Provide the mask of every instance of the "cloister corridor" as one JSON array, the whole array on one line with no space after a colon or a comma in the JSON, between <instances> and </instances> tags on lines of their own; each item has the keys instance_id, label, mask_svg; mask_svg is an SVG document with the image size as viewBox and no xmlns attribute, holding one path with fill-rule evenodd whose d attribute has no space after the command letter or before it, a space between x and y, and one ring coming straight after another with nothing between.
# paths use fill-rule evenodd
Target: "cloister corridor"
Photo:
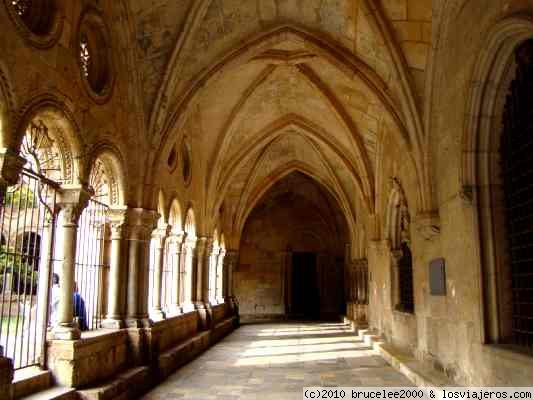
<instances>
[{"instance_id":1,"label":"cloister corridor","mask_svg":"<svg viewBox=\"0 0 533 400\"><path fill-rule=\"evenodd\" d=\"M303 322L265 323L243 325L238 329L190 363L180 369L143 398L148 400L177 399L285 399L302 399L302 387L315 386L412 386L406 378L392 368L378 355L355 335L348 326L341 323Z\"/></svg>"}]
</instances>

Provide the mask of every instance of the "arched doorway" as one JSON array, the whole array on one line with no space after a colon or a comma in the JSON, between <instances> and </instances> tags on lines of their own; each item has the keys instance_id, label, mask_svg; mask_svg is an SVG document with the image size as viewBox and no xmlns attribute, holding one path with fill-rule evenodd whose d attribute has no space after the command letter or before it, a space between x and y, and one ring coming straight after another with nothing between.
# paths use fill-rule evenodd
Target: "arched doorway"
<instances>
[{"instance_id":1,"label":"arched doorway","mask_svg":"<svg viewBox=\"0 0 533 400\"><path fill-rule=\"evenodd\" d=\"M343 286L345 245L348 241L345 218L336 201L328 191L313 179L301 172L292 172L273 185L257 203L247 218L241 238L239 264L234 273L234 291L239 303L242 321L261 319L336 319L342 314L344 299Z\"/></svg>"}]
</instances>

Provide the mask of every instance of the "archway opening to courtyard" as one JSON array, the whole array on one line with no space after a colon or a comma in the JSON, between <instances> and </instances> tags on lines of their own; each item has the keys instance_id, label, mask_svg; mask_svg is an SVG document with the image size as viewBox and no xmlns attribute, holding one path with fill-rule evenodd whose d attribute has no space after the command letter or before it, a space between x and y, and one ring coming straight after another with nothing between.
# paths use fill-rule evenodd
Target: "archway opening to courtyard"
<instances>
[{"instance_id":1,"label":"archway opening to courtyard","mask_svg":"<svg viewBox=\"0 0 533 400\"><path fill-rule=\"evenodd\" d=\"M298 319L296 320L335 320L345 311L343 283L345 246L348 241L348 232L345 218L335 198L325 187L304 173L294 171L277 181L262 196L248 215L241 238L239 263L234 273L234 291L239 303L241 321Z\"/></svg>"}]
</instances>

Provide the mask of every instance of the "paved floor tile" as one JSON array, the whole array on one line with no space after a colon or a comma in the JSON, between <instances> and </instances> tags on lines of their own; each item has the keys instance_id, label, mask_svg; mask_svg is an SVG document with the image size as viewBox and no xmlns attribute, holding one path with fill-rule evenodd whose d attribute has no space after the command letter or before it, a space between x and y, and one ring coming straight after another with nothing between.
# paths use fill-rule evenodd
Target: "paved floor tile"
<instances>
[{"instance_id":1,"label":"paved floor tile","mask_svg":"<svg viewBox=\"0 0 533 400\"><path fill-rule=\"evenodd\" d=\"M149 393L144 398L149 400L162 399L200 399L235 400L302 399L302 388L306 386L411 386L410 382L403 376L391 368L383 359L351 333L347 326L340 323L288 323L244 325L196 359L176 372Z\"/></svg>"}]
</instances>

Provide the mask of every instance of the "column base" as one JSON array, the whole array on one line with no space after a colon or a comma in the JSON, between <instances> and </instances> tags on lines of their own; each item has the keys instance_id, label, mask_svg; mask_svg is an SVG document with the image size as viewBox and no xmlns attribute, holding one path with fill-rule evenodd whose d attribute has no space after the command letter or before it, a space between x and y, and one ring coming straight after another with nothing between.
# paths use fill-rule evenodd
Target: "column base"
<instances>
[{"instance_id":1,"label":"column base","mask_svg":"<svg viewBox=\"0 0 533 400\"><path fill-rule=\"evenodd\" d=\"M183 312L181 306L175 304L170 306L169 311L167 314L167 317L177 316L183 314Z\"/></svg>"},{"instance_id":2,"label":"column base","mask_svg":"<svg viewBox=\"0 0 533 400\"><path fill-rule=\"evenodd\" d=\"M183 313L191 312L197 309L193 303L183 303L181 307Z\"/></svg>"},{"instance_id":3,"label":"column base","mask_svg":"<svg viewBox=\"0 0 533 400\"><path fill-rule=\"evenodd\" d=\"M195 305L198 312L199 313L201 329L204 330L209 330L211 326L212 316L212 309L210 305L203 302L196 302Z\"/></svg>"},{"instance_id":4,"label":"column base","mask_svg":"<svg viewBox=\"0 0 533 400\"><path fill-rule=\"evenodd\" d=\"M77 327L69 326L55 326L52 332L53 334L53 338L56 340L76 340L81 338L81 332Z\"/></svg>"},{"instance_id":5,"label":"column base","mask_svg":"<svg viewBox=\"0 0 533 400\"><path fill-rule=\"evenodd\" d=\"M125 323L122 319L114 318L107 318L102 321L102 328L107 329L121 329L125 327Z\"/></svg>"},{"instance_id":6,"label":"column base","mask_svg":"<svg viewBox=\"0 0 533 400\"><path fill-rule=\"evenodd\" d=\"M153 326L153 321L148 318L145 317L141 318L134 318L130 317L125 320L125 326L128 328L148 328Z\"/></svg>"},{"instance_id":7,"label":"column base","mask_svg":"<svg viewBox=\"0 0 533 400\"><path fill-rule=\"evenodd\" d=\"M165 318L165 313L162 311L164 310L152 310L150 313L150 319L153 321L163 321Z\"/></svg>"}]
</instances>

